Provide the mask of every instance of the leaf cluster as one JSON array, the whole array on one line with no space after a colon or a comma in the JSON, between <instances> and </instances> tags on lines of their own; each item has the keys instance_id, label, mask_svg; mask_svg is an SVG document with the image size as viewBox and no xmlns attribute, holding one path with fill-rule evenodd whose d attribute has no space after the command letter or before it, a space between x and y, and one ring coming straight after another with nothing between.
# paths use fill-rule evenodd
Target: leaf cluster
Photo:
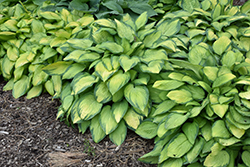
<instances>
[{"instance_id":1,"label":"leaf cluster","mask_svg":"<svg viewBox=\"0 0 250 167\"><path fill-rule=\"evenodd\" d=\"M2 12L0 19L0 74L8 81L3 90L12 90L14 98L18 98L26 94L28 99L39 96L43 92L47 92L62 102L57 114L58 119L65 120L68 125L73 124L77 126L82 134L89 128L94 142L99 142L107 135L115 145L121 145L125 139L128 128L134 130L137 134L146 139L155 139L155 145L154 150L138 159L146 163L157 164L161 166L187 166L191 167L202 166L249 166L249 155L250 101L250 48L249 19L250 2L240 7L232 6L232 1L226 0L180 0L176 4L175 10L168 11L158 20L147 12L142 12L137 18L131 14L119 12L120 16L113 19L105 18L97 18L88 12L78 13L65 9L52 11L44 10L40 7L32 11L22 3L11 6ZM170 4L174 1L163 1L159 3ZM117 1L106 1L101 4L107 3L111 4ZM148 1L149 4L156 1Z\"/></svg>"}]
</instances>

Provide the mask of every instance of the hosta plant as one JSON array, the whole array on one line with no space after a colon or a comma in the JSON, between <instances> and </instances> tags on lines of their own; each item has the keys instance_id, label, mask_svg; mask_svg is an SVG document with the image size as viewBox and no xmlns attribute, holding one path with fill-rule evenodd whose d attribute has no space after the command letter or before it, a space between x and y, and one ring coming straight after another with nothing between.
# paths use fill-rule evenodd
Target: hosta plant
<instances>
[{"instance_id":1,"label":"hosta plant","mask_svg":"<svg viewBox=\"0 0 250 167\"><path fill-rule=\"evenodd\" d=\"M107 135L117 145L122 144L126 136L127 128L134 130L137 134L146 139L156 138L154 150L138 159L146 163L157 164L161 166L195 166L249 166L249 136L250 118L249 87L250 83L249 72L250 68L249 7L250 2L241 7L232 7L232 1L226 0L179 0L176 7L168 12L160 19L152 18L146 11L136 18L126 13L115 19L97 19L92 15L87 13L82 17L65 9L58 12L37 10L30 12L19 4L9 8L0 15L0 49L1 75L9 81L4 89L13 91L13 96L17 98L27 93L27 98L37 97L45 90L55 98L60 98L62 104L59 108L57 118L78 126L80 132L84 133L88 127L95 142L99 142ZM112 3L117 1L106 1Z\"/></svg>"}]
</instances>

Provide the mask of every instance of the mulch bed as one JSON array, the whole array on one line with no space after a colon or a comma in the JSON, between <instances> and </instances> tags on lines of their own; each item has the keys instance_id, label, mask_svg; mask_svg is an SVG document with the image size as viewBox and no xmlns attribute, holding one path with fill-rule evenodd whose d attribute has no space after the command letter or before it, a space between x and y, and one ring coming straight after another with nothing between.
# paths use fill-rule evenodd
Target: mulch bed
<instances>
[{"instance_id":1,"label":"mulch bed","mask_svg":"<svg viewBox=\"0 0 250 167\"><path fill-rule=\"evenodd\" d=\"M51 96L47 94L28 100L24 97L17 99L13 99L11 91L4 92L2 89L5 84L3 81L0 85L0 167L6 167L8 166L13 167L17 166L28 167L45 167L49 166L58 167L65 166L78 167L82 166L91 167L104 167L135 166L142 167L157 166L155 165L150 165L137 161L138 158L153 149L154 144L152 140L146 140L141 138L132 131L128 131L127 137L124 143L118 147L111 142L108 137L99 143L94 143L91 137L91 133L88 131L84 134L80 134L77 128L68 127L65 123L55 119L56 117L57 109L61 102L54 100L52 101Z\"/></svg>"}]
</instances>

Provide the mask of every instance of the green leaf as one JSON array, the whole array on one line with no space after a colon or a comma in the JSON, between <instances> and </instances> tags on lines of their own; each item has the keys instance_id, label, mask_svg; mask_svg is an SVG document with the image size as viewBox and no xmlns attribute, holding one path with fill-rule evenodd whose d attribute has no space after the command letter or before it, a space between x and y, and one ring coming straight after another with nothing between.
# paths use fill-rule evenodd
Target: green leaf
<instances>
[{"instance_id":1,"label":"green leaf","mask_svg":"<svg viewBox=\"0 0 250 167\"><path fill-rule=\"evenodd\" d=\"M68 40L67 39L67 43L72 47L75 49L81 49L79 50L84 49L91 47L91 46L93 43L93 41L89 39L80 39L72 38Z\"/></svg>"},{"instance_id":2,"label":"green leaf","mask_svg":"<svg viewBox=\"0 0 250 167\"><path fill-rule=\"evenodd\" d=\"M106 134L107 135L114 131L117 128L118 124L114 118L113 119L112 109L111 111L111 106L107 105L104 107L103 107L102 111L101 111L99 119L100 123L101 126L103 130Z\"/></svg>"},{"instance_id":3,"label":"green leaf","mask_svg":"<svg viewBox=\"0 0 250 167\"><path fill-rule=\"evenodd\" d=\"M162 70L164 63L162 60L157 60L153 61L151 61L151 62L147 64L149 65L141 64L140 65L140 69L143 71L141 72L148 73L154 73L156 74L160 73L161 69Z\"/></svg>"},{"instance_id":4,"label":"green leaf","mask_svg":"<svg viewBox=\"0 0 250 167\"><path fill-rule=\"evenodd\" d=\"M31 27L33 34L41 33L45 33L46 31L44 28L44 26L42 22L38 20L34 19L31 24Z\"/></svg>"},{"instance_id":5,"label":"green leaf","mask_svg":"<svg viewBox=\"0 0 250 167\"><path fill-rule=\"evenodd\" d=\"M221 75L214 80L216 81L214 81L212 86L213 88L221 86L229 82L235 78L237 77L231 73L227 73L222 75Z\"/></svg>"},{"instance_id":6,"label":"green leaf","mask_svg":"<svg viewBox=\"0 0 250 167\"><path fill-rule=\"evenodd\" d=\"M142 137L146 139L150 139L154 138L157 134L157 124L154 123L150 121L143 121L138 127L135 132L137 134Z\"/></svg>"},{"instance_id":7,"label":"green leaf","mask_svg":"<svg viewBox=\"0 0 250 167\"><path fill-rule=\"evenodd\" d=\"M120 4L115 1L108 1L101 4L114 11L120 12L118 13L122 14L123 12L123 11L122 7L119 5Z\"/></svg>"},{"instance_id":8,"label":"green leaf","mask_svg":"<svg viewBox=\"0 0 250 167\"><path fill-rule=\"evenodd\" d=\"M185 158L186 159L188 163L190 163L195 162L193 161L197 158L201 151L205 142L206 141L202 138L198 139L200 140L196 139L196 140L193 147L192 148L186 155Z\"/></svg>"},{"instance_id":9,"label":"green leaf","mask_svg":"<svg viewBox=\"0 0 250 167\"><path fill-rule=\"evenodd\" d=\"M141 61L147 64L148 64L153 61L159 60L163 61L161 60L168 60L167 53L164 49L147 49L144 54L142 58L141 56ZM155 56L152 56L153 55Z\"/></svg>"},{"instance_id":10,"label":"green leaf","mask_svg":"<svg viewBox=\"0 0 250 167\"><path fill-rule=\"evenodd\" d=\"M143 111L146 107L148 103L149 97L149 93L147 87L143 86L135 86L132 84L130 84L126 86L124 90L124 95L127 101L134 107L139 109Z\"/></svg>"},{"instance_id":11,"label":"green leaf","mask_svg":"<svg viewBox=\"0 0 250 167\"><path fill-rule=\"evenodd\" d=\"M110 78L107 82L107 86L111 94L113 95L118 91L125 85L129 82L130 78L130 73L128 72L123 73L121 70L119 71Z\"/></svg>"},{"instance_id":12,"label":"green leaf","mask_svg":"<svg viewBox=\"0 0 250 167\"><path fill-rule=\"evenodd\" d=\"M144 117L140 115L135 112L133 112L135 111L131 108L130 107L126 113L123 118L128 126L134 130L136 130L138 126L139 126L141 121L143 118Z\"/></svg>"},{"instance_id":13,"label":"green leaf","mask_svg":"<svg viewBox=\"0 0 250 167\"><path fill-rule=\"evenodd\" d=\"M118 102L113 103L112 108L113 117L114 117L117 123L119 123L123 117L126 113L128 109L128 102L126 100L122 100L124 101Z\"/></svg>"},{"instance_id":14,"label":"green leaf","mask_svg":"<svg viewBox=\"0 0 250 167\"><path fill-rule=\"evenodd\" d=\"M146 24L148 20L148 16L147 12L142 13L138 18L137 18L135 22L136 26L136 29L137 31L144 26L146 25L144 24Z\"/></svg>"},{"instance_id":15,"label":"green leaf","mask_svg":"<svg viewBox=\"0 0 250 167\"><path fill-rule=\"evenodd\" d=\"M200 65L196 65L183 60L171 59L169 59L169 61L178 66L183 67L183 68L192 70L200 79L200 75L199 72L203 67Z\"/></svg>"},{"instance_id":16,"label":"green leaf","mask_svg":"<svg viewBox=\"0 0 250 167\"><path fill-rule=\"evenodd\" d=\"M217 4L213 10L212 13L212 19L214 20L218 18L220 15L221 17L221 12L222 8L220 4Z\"/></svg>"},{"instance_id":17,"label":"green leaf","mask_svg":"<svg viewBox=\"0 0 250 167\"><path fill-rule=\"evenodd\" d=\"M16 33L10 32L9 32L3 31L5 32L0 32L0 41L7 41L11 39L14 39L16 35Z\"/></svg>"},{"instance_id":18,"label":"green leaf","mask_svg":"<svg viewBox=\"0 0 250 167\"><path fill-rule=\"evenodd\" d=\"M85 65L77 63L75 63L71 65L66 71L63 75L62 77L63 81L65 79L70 79L74 78L77 74L81 72L85 69Z\"/></svg>"},{"instance_id":19,"label":"green leaf","mask_svg":"<svg viewBox=\"0 0 250 167\"><path fill-rule=\"evenodd\" d=\"M109 19L99 19L95 21L95 23L105 27L107 27L111 28L116 29L116 25Z\"/></svg>"},{"instance_id":20,"label":"green leaf","mask_svg":"<svg viewBox=\"0 0 250 167\"><path fill-rule=\"evenodd\" d=\"M165 21L158 26L157 29L158 30L162 32L162 35L169 37L174 35L178 33L180 30L180 24L181 26L179 19L174 19L176 20L169 20Z\"/></svg>"},{"instance_id":21,"label":"green leaf","mask_svg":"<svg viewBox=\"0 0 250 167\"><path fill-rule=\"evenodd\" d=\"M87 73L78 73L80 74L76 75L71 83L72 88L73 92L72 90L72 96L73 94L75 95L79 94L85 90L90 87L98 81L98 79L94 76Z\"/></svg>"},{"instance_id":22,"label":"green leaf","mask_svg":"<svg viewBox=\"0 0 250 167\"><path fill-rule=\"evenodd\" d=\"M35 86L31 88L28 92L26 98L28 99L32 99L30 98L36 97L40 95L43 89L43 86L41 85L37 85L39 86Z\"/></svg>"},{"instance_id":23,"label":"green leaf","mask_svg":"<svg viewBox=\"0 0 250 167\"><path fill-rule=\"evenodd\" d=\"M122 53L124 51L123 47L114 42L113 42L107 41L109 42L103 42L100 46L99 44L98 48L105 49L109 50L110 52L115 54Z\"/></svg>"},{"instance_id":24,"label":"green leaf","mask_svg":"<svg viewBox=\"0 0 250 167\"><path fill-rule=\"evenodd\" d=\"M7 57L10 59L8 60L15 61L18 59L19 55L19 50L15 47L9 47L7 50Z\"/></svg>"},{"instance_id":25,"label":"green leaf","mask_svg":"<svg viewBox=\"0 0 250 167\"><path fill-rule=\"evenodd\" d=\"M200 4L198 0L182 0L181 2L181 6L182 8L190 13L196 8L200 8Z\"/></svg>"},{"instance_id":26,"label":"green leaf","mask_svg":"<svg viewBox=\"0 0 250 167\"><path fill-rule=\"evenodd\" d=\"M214 112L215 113L221 118L223 118L228 109L228 105L226 104L213 104L215 105L211 105L211 107Z\"/></svg>"},{"instance_id":27,"label":"green leaf","mask_svg":"<svg viewBox=\"0 0 250 167\"><path fill-rule=\"evenodd\" d=\"M125 124L125 121L123 120L121 120L118 125L118 126L113 132L109 134L109 137L112 142L118 146L120 146L124 141L126 137L127 132L127 128Z\"/></svg>"},{"instance_id":28,"label":"green leaf","mask_svg":"<svg viewBox=\"0 0 250 167\"><path fill-rule=\"evenodd\" d=\"M91 93L87 93L89 94L85 94L79 98L78 112L80 117L81 117L81 119L85 120L89 120L91 119L98 114L101 110L103 104L96 101L96 100L93 94Z\"/></svg>"},{"instance_id":29,"label":"green leaf","mask_svg":"<svg viewBox=\"0 0 250 167\"><path fill-rule=\"evenodd\" d=\"M117 27L117 32L120 38L125 38L130 42L134 41L134 33L132 29L127 25L125 23L121 22L120 21L115 19L115 20Z\"/></svg>"},{"instance_id":30,"label":"green leaf","mask_svg":"<svg viewBox=\"0 0 250 167\"><path fill-rule=\"evenodd\" d=\"M80 117L78 111L78 106L80 102L79 99L76 99L73 103L69 110L70 114L71 120L74 124L77 123L81 123L83 121Z\"/></svg>"},{"instance_id":31,"label":"green leaf","mask_svg":"<svg viewBox=\"0 0 250 167\"><path fill-rule=\"evenodd\" d=\"M16 97L16 99L24 95L27 91L30 83L29 82L29 77L25 75L23 75L18 81L14 83L12 94L15 99Z\"/></svg>"},{"instance_id":32,"label":"green leaf","mask_svg":"<svg viewBox=\"0 0 250 167\"><path fill-rule=\"evenodd\" d=\"M78 123L78 125L79 133L80 133L84 134L89 126L90 126L90 121L83 121L85 122Z\"/></svg>"},{"instance_id":33,"label":"green leaf","mask_svg":"<svg viewBox=\"0 0 250 167\"><path fill-rule=\"evenodd\" d=\"M245 164L245 165L250 166L250 158L249 160L250 152L248 151L244 151L241 156L243 161Z\"/></svg>"},{"instance_id":34,"label":"green leaf","mask_svg":"<svg viewBox=\"0 0 250 167\"><path fill-rule=\"evenodd\" d=\"M175 106L177 104L173 101L171 100L168 100L164 101L158 105L155 111L152 116L154 116L166 113L167 112Z\"/></svg>"},{"instance_id":35,"label":"green leaf","mask_svg":"<svg viewBox=\"0 0 250 167\"><path fill-rule=\"evenodd\" d=\"M204 165L208 167L226 167L229 163L230 159L230 155L226 152L228 151L223 150L221 151L220 151L217 153L213 153L213 152L209 154L206 158L204 162Z\"/></svg>"},{"instance_id":36,"label":"green leaf","mask_svg":"<svg viewBox=\"0 0 250 167\"><path fill-rule=\"evenodd\" d=\"M239 95L241 98L249 100L250 98L250 91L246 91L248 92L240 92Z\"/></svg>"},{"instance_id":37,"label":"green leaf","mask_svg":"<svg viewBox=\"0 0 250 167\"><path fill-rule=\"evenodd\" d=\"M113 70L108 70L105 66L103 62L98 62L95 67L95 71L98 76L104 81L102 82L106 82L115 72L116 74L117 69Z\"/></svg>"},{"instance_id":38,"label":"green leaf","mask_svg":"<svg viewBox=\"0 0 250 167\"><path fill-rule=\"evenodd\" d=\"M61 17L55 13L53 12L47 11L45 12L41 12L40 15L46 19L51 20L61 20Z\"/></svg>"},{"instance_id":39,"label":"green leaf","mask_svg":"<svg viewBox=\"0 0 250 167\"><path fill-rule=\"evenodd\" d=\"M183 85L184 85L184 82L182 82L175 80L160 80L156 81L153 85L153 89L154 88L161 90L165 90L167 91L169 90L173 90L178 88Z\"/></svg>"},{"instance_id":40,"label":"green leaf","mask_svg":"<svg viewBox=\"0 0 250 167\"><path fill-rule=\"evenodd\" d=\"M192 95L189 91L183 89L181 90L176 90L170 91L167 95L167 97L176 102L176 103L183 104L184 104L192 100L193 100Z\"/></svg>"},{"instance_id":41,"label":"green leaf","mask_svg":"<svg viewBox=\"0 0 250 167\"><path fill-rule=\"evenodd\" d=\"M51 80L52 78L53 85L55 92L54 96L52 97L55 98L59 98L62 90L62 81L61 76L57 75L52 75Z\"/></svg>"},{"instance_id":42,"label":"green leaf","mask_svg":"<svg viewBox=\"0 0 250 167\"><path fill-rule=\"evenodd\" d=\"M93 52L87 52L83 54L82 54L76 62L80 62L79 63L83 62L84 63L88 61L88 62L92 62L100 58L101 57L100 54Z\"/></svg>"},{"instance_id":43,"label":"green leaf","mask_svg":"<svg viewBox=\"0 0 250 167\"><path fill-rule=\"evenodd\" d=\"M205 30L195 29L190 29L186 31L187 36L191 39L196 36L201 35L205 35L206 31Z\"/></svg>"},{"instance_id":44,"label":"green leaf","mask_svg":"<svg viewBox=\"0 0 250 167\"><path fill-rule=\"evenodd\" d=\"M199 131L199 125L195 122L191 123L187 122L189 123L185 123L182 127L182 130L188 139L191 144L194 144Z\"/></svg>"},{"instance_id":45,"label":"green leaf","mask_svg":"<svg viewBox=\"0 0 250 167\"><path fill-rule=\"evenodd\" d=\"M157 15L157 14L152 7L148 4L142 1L141 2L139 1L130 1L128 4L128 8L132 10L134 12L138 14L142 14L143 12L147 11L149 17Z\"/></svg>"},{"instance_id":46,"label":"green leaf","mask_svg":"<svg viewBox=\"0 0 250 167\"><path fill-rule=\"evenodd\" d=\"M228 138L230 137L230 134L226 127L225 122L223 120L219 120L215 122L212 127L212 137Z\"/></svg>"},{"instance_id":47,"label":"green leaf","mask_svg":"<svg viewBox=\"0 0 250 167\"><path fill-rule=\"evenodd\" d=\"M12 80L11 78L3 88L3 91L8 91L13 89L14 83L14 78L12 78Z\"/></svg>"},{"instance_id":48,"label":"green leaf","mask_svg":"<svg viewBox=\"0 0 250 167\"><path fill-rule=\"evenodd\" d=\"M154 48L158 47L159 45L156 44L156 42L161 36L161 31L156 31L146 36L143 41L144 45L149 48L153 47ZM156 46L153 45L155 44Z\"/></svg>"},{"instance_id":49,"label":"green leaf","mask_svg":"<svg viewBox=\"0 0 250 167\"><path fill-rule=\"evenodd\" d=\"M119 59L120 64L124 70L126 72L131 69L135 66L140 62L139 58L135 56L131 57L130 57L126 55L121 55Z\"/></svg>"},{"instance_id":50,"label":"green leaf","mask_svg":"<svg viewBox=\"0 0 250 167\"><path fill-rule=\"evenodd\" d=\"M190 51L188 55L189 56L188 58L189 62L195 64L199 65L203 65L205 62L211 55L208 49L204 47L199 45L195 45Z\"/></svg>"},{"instance_id":51,"label":"green leaf","mask_svg":"<svg viewBox=\"0 0 250 167\"><path fill-rule=\"evenodd\" d=\"M250 9L250 2L248 1L246 1L240 8L241 12L246 14L249 13Z\"/></svg>"},{"instance_id":52,"label":"green leaf","mask_svg":"<svg viewBox=\"0 0 250 167\"><path fill-rule=\"evenodd\" d=\"M69 52L71 53L67 55L63 60L65 61L70 60L74 60L72 61L78 62L79 58L83 55L87 53L86 51L80 50L75 50L71 52Z\"/></svg>"},{"instance_id":53,"label":"green leaf","mask_svg":"<svg viewBox=\"0 0 250 167\"><path fill-rule=\"evenodd\" d=\"M161 164L160 167L182 167L183 165L183 160L180 158L170 158L168 159Z\"/></svg>"},{"instance_id":54,"label":"green leaf","mask_svg":"<svg viewBox=\"0 0 250 167\"><path fill-rule=\"evenodd\" d=\"M100 82L102 83L97 84L94 89L94 92L96 100L100 103L106 103L112 100L112 96L111 93L110 93L108 88L104 82Z\"/></svg>"},{"instance_id":55,"label":"green leaf","mask_svg":"<svg viewBox=\"0 0 250 167\"><path fill-rule=\"evenodd\" d=\"M71 63L72 62L59 61L54 63L53 63L46 66L41 69L49 75L60 75L64 74L66 70L70 67Z\"/></svg>"},{"instance_id":56,"label":"green leaf","mask_svg":"<svg viewBox=\"0 0 250 167\"><path fill-rule=\"evenodd\" d=\"M53 84L51 80L49 80L44 84L45 88L49 94L53 96L54 94L54 88Z\"/></svg>"},{"instance_id":57,"label":"green leaf","mask_svg":"<svg viewBox=\"0 0 250 167\"><path fill-rule=\"evenodd\" d=\"M221 55L222 55L223 51L224 53L230 45L231 44L231 40L226 36L222 36L213 43L213 49L216 54Z\"/></svg>"},{"instance_id":58,"label":"green leaf","mask_svg":"<svg viewBox=\"0 0 250 167\"><path fill-rule=\"evenodd\" d=\"M233 134L236 138L240 139L245 133L245 130L243 129L241 129L237 127L231 123L227 121L225 121L226 123L226 125L231 134Z\"/></svg>"},{"instance_id":59,"label":"green leaf","mask_svg":"<svg viewBox=\"0 0 250 167\"><path fill-rule=\"evenodd\" d=\"M169 130L169 129L173 129L180 126L189 118L187 114L185 115L177 113L170 113L167 118L165 122L165 128Z\"/></svg>"},{"instance_id":60,"label":"green leaf","mask_svg":"<svg viewBox=\"0 0 250 167\"><path fill-rule=\"evenodd\" d=\"M185 154L192 148L192 144L191 144L183 133L180 133L174 137L163 149L161 152L159 159L159 162L163 162L161 161L165 159L162 159L163 156L166 156L174 158L179 158L183 156Z\"/></svg>"},{"instance_id":61,"label":"green leaf","mask_svg":"<svg viewBox=\"0 0 250 167\"><path fill-rule=\"evenodd\" d=\"M92 136L92 137L94 141L95 142L97 143L101 141L106 135L102 128L101 127L100 123L99 122L99 115L95 116L92 120L91 118L90 129Z\"/></svg>"}]
</instances>

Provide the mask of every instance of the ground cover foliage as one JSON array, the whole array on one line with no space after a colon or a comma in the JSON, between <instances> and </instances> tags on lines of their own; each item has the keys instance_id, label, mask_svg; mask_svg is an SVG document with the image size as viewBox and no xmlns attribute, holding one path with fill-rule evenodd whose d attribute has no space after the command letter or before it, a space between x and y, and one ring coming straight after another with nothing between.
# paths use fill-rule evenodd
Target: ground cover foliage
<instances>
[{"instance_id":1,"label":"ground cover foliage","mask_svg":"<svg viewBox=\"0 0 250 167\"><path fill-rule=\"evenodd\" d=\"M3 90L12 90L14 98L18 98L24 95L29 99L38 96L44 91L61 100L62 104L59 108L57 118L64 121L69 125L78 126L80 132L84 133L89 127L94 141L98 142L108 135L111 141L117 145L122 144L126 136L127 128L134 130L137 134L146 139L156 138L154 150L138 159L146 163L159 164L159 166L235 166L249 166L250 162L248 158L250 153L249 142L250 115L249 90L250 50L249 18L250 2L245 3L242 7L233 6L230 0L191 0L181 0L179 1L150 1L144 4L150 8L146 12L134 10L128 6L119 5L120 1L104 1L95 9L97 3L91 7L91 1L85 1L89 11L74 10L73 4L79 1L64 2L64 7L52 9L47 2L41 3L37 1L18 3L2 1L1 8L3 8L0 19L0 50L1 74L8 82ZM121 2L130 4L129 0Z\"/></svg>"}]
</instances>

